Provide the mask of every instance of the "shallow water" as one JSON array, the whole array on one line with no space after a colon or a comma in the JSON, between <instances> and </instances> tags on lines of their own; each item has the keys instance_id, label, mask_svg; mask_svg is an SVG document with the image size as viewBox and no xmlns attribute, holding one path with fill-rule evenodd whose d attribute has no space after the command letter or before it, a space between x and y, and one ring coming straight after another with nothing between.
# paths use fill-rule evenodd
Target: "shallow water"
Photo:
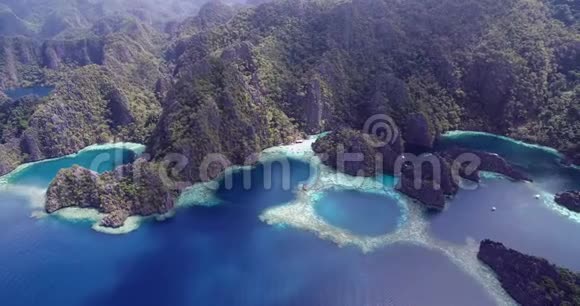
<instances>
[{"instance_id":1,"label":"shallow water","mask_svg":"<svg viewBox=\"0 0 580 306\"><path fill-rule=\"evenodd\" d=\"M310 165L290 159L290 180L284 180L282 165L274 164L271 179L264 175L264 165L249 172L252 182L250 190L243 187L244 171L232 174L232 186L227 187L225 178L216 194L222 204L210 207L198 206L179 210L175 217L164 222L147 222L138 230L127 235L113 236L92 231L88 223L70 222L51 217L36 220L30 217L29 198L19 192L1 191L0 198L3 212L0 216L0 244L4 248L0 255L0 297L10 305L191 305L474 305L492 305L491 299L478 284L441 253L413 245L397 244L365 254L355 247L341 248L310 233L284 226L271 226L260 221L258 216L266 208L281 205L295 198L294 189L311 174ZM36 164L11 177L12 184L30 184L43 187L58 167L78 163L86 165L96 152L87 151L68 159L50 161L46 168L43 163Z\"/></svg>"},{"instance_id":2,"label":"shallow water","mask_svg":"<svg viewBox=\"0 0 580 306\"><path fill-rule=\"evenodd\" d=\"M561 156L549 149L536 147L492 135L465 133L443 138L439 145L443 148L458 145L469 148L483 150L500 154L532 177L535 182L515 182L496 176L487 177L477 190L463 190L453 199L444 213L431 216L430 228L435 237L460 244L470 237L479 240L489 238L500 241L513 248L525 253L544 257L557 264L580 272L580 235L580 214L569 212L553 203L554 193L574 189L580 189L580 169L563 166L560 162ZM496 212L490 211L493 206L498 207ZM541 195L541 199L536 199L536 195Z\"/></svg>"},{"instance_id":3,"label":"shallow water","mask_svg":"<svg viewBox=\"0 0 580 306\"><path fill-rule=\"evenodd\" d=\"M403 213L396 200L388 197L361 192L353 190L343 190L326 192L314 206L317 213L319 215L330 224L347 230L357 235L372 236L379 236L396 230Z\"/></svg>"},{"instance_id":4,"label":"shallow water","mask_svg":"<svg viewBox=\"0 0 580 306\"><path fill-rule=\"evenodd\" d=\"M37 86L33 87L26 87L10 89L5 91L5 94L10 98L14 100L18 99L24 96L31 95L36 95L42 97L48 96L54 89L54 87L46 86Z\"/></svg>"},{"instance_id":5,"label":"shallow water","mask_svg":"<svg viewBox=\"0 0 580 306\"><path fill-rule=\"evenodd\" d=\"M267 209L282 206L297 199L296 189L314 173L310 164L295 159L262 164L250 170L235 171L223 179L214 195L218 205L180 208L174 218L161 222L146 222L136 231L120 236L107 235L93 231L89 222L70 222L56 217L30 218L32 200L27 190L44 189L60 168L78 164L102 172L135 158L133 150L117 149L85 150L76 155L23 167L6 178L12 188L0 189L0 297L10 305L199 305L492 305L494 301L481 284L458 266L450 254L457 254L457 250L446 253L412 244L396 243L365 253L355 246L340 247L310 231L305 231L282 224L271 226L258 218ZM429 237L421 240L438 243L438 247L463 248L468 238L492 238L524 252L545 257L558 264L580 271L579 220L556 209L549 201L552 191L578 186L578 170L561 166L553 152L483 135L463 134L444 139L447 145L459 144L502 153L532 175L535 183L512 182L497 176L487 176L476 190L461 190L444 213L423 215ZM362 236L373 236L396 230L407 211L401 210L397 199L384 194L374 194L345 190L326 191L315 205L318 214L330 224ZM392 189L393 177L383 177L382 182ZM534 196L539 192L544 197L538 201Z\"/></svg>"},{"instance_id":6,"label":"shallow water","mask_svg":"<svg viewBox=\"0 0 580 306\"><path fill-rule=\"evenodd\" d=\"M134 161L136 157L136 153L127 149L96 149L61 158L44 161L22 169L8 176L8 183L18 186L29 186L33 187L46 188L57 174L60 169L67 168L76 165L84 167L100 173L111 170L121 165Z\"/></svg>"}]
</instances>

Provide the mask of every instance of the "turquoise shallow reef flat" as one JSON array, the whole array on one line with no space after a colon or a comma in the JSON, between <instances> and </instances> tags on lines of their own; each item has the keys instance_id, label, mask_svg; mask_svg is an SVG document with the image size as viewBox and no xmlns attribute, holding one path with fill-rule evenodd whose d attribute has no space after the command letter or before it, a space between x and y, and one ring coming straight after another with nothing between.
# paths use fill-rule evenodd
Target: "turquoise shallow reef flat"
<instances>
[{"instance_id":1,"label":"turquoise shallow reef flat","mask_svg":"<svg viewBox=\"0 0 580 306\"><path fill-rule=\"evenodd\" d=\"M292 146L267 149L257 166L229 171L209 189L209 183L195 185L180 198L175 216L162 222L143 222L137 230L125 235L108 235L91 230L91 222L74 222L58 217L31 218L30 213L35 210L31 195L21 190L43 190L59 168L77 164L89 167L100 154L107 153L122 157L92 168L101 172L134 159L143 147L108 148L94 147L72 156L24 166L2 180L0 226L0 296L14 306L37 304L58 305L353 305L510 305L514 302L504 293L492 273L476 260L477 239L491 238L510 243L533 255L545 256L556 263L578 270L577 262L579 241L573 241L580 224L572 217L559 212L546 201L534 199L534 194L546 186L558 187L547 177L544 183L515 183L498 176L488 176L475 190L462 190L443 213L437 215L427 214L422 208L394 191L392 177L357 179L335 173L321 165L309 149L310 141ZM568 176L554 174L565 185L577 183ZM329 212L317 212L316 205L328 205ZM243 181L249 177L252 181L251 188L246 188ZM492 204L499 209L495 212L489 211Z\"/></svg>"},{"instance_id":2,"label":"turquoise shallow reef flat","mask_svg":"<svg viewBox=\"0 0 580 306\"><path fill-rule=\"evenodd\" d=\"M96 145L88 147L75 154L59 158L42 161L23 165L0 179L0 184L16 186L28 186L40 188L47 188L60 169L67 168L76 165L87 168L99 173L111 170L118 166L132 162L144 151L144 146L140 144L130 143L115 143L113 144Z\"/></svg>"}]
</instances>

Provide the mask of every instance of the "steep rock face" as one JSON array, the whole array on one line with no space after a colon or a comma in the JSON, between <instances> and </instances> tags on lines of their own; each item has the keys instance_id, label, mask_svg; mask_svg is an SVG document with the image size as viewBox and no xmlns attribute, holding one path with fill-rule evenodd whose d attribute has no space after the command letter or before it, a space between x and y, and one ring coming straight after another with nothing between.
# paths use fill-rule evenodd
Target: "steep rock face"
<instances>
[{"instance_id":1,"label":"steep rock face","mask_svg":"<svg viewBox=\"0 0 580 306\"><path fill-rule=\"evenodd\" d=\"M306 97L305 102L305 128L308 133L315 133L320 132L323 124L322 120L323 118L324 106L323 95L320 81L315 79L316 80L312 80L307 89Z\"/></svg>"},{"instance_id":2,"label":"steep rock face","mask_svg":"<svg viewBox=\"0 0 580 306\"><path fill-rule=\"evenodd\" d=\"M48 189L46 198L45 209L49 214L61 209L69 207L94 208L107 215L102 221L102 225L112 227L121 227L128 216L133 215L147 216L154 214L164 214L174 207L175 192L166 188L160 176L160 170L157 165L138 159L135 163L119 167L113 171L99 175L93 171L76 166L61 170Z\"/></svg>"},{"instance_id":3,"label":"steep rock face","mask_svg":"<svg viewBox=\"0 0 580 306\"><path fill-rule=\"evenodd\" d=\"M315 153L320 156L323 163L342 172L355 176L374 176L383 173L393 173L396 161L398 157L402 152L402 145L400 138L392 144L382 142L374 136L350 129L343 129L320 138L314 143L312 147Z\"/></svg>"},{"instance_id":4,"label":"steep rock face","mask_svg":"<svg viewBox=\"0 0 580 306\"><path fill-rule=\"evenodd\" d=\"M441 210L445 208L445 195L443 190L435 181L423 179L418 180L412 176L402 175L396 189L408 196L419 201L430 209Z\"/></svg>"},{"instance_id":5,"label":"steep rock face","mask_svg":"<svg viewBox=\"0 0 580 306\"><path fill-rule=\"evenodd\" d=\"M113 16L99 21L90 28L76 33L73 39L53 39L40 43L35 40L19 37L0 37L0 88L50 84L56 87L50 96L34 107L12 107L0 110L0 144L10 141L10 162L5 162L0 174L4 174L22 162L29 162L71 154L89 145L117 140L143 142L150 134L158 118L161 106L155 94L155 82L166 75L161 68L160 51L161 35L135 19L124 16Z\"/></svg>"},{"instance_id":6,"label":"steep rock face","mask_svg":"<svg viewBox=\"0 0 580 306\"><path fill-rule=\"evenodd\" d=\"M0 144L3 148L5 158L0 175L6 174L23 162L29 162L58 157L76 152L85 147L97 143L109 142L114 139L121 141L143 142L150 135L160 110L160 106L151 89L144 88L127 82L124 77L113 74L106 68L92 65L70 71L59 83L49 97L42 98L31 96L26 96L15 101L7 100L0 105Z\"/></svg>"},{"instance_id":7,"label":"steep rock face","mask_svg":"<svg viewBox=\"0 0 580 306\"><path fill-rule=\"evenodd\" d=\"M26 161L36 161L41 159L58 157L76 152L81 149L92 144L108 142L113 139L137 142L143 142L151 131L160 107L159 103L151 92L147 95L147 89L126 82L124 78L113 74L106 68L91 65L70 71L65 79L59 82L50 97L46 98L34 111L31 115L20 121L25 123L19 140L23 151L27 157Z\"/></svg>"},{"instance_id":8,"label":"steep rock face","mask_svg":"<svg viewBox=\"0 0 580 306\"><path fill-rule=\"evenodd\" d=\"M514 300L522 305L538 306L543 305L580 305L580 275L568 270L555 266L544 259L523 254L511 249L506 248L503 244L489 240L485 240L481 242L478 254L478 259L488 265L496 274L503 287Z\"/></svg>"},{"instance_id":9,"label":"steep rock face","mask_svg":"<svg viewBox=\"0 0 580 306\"><path fill-rule=\"evenodd\" d=\"M575 39L567 29L551 25L550 17L540 3L529 4L518 0L504 2L499 5L491 0L482 1L368 1L350 3L286 1L278 1L242 11L228 18L228 22L204 30L199 27L182 39L170 53L176 64L176 75L192 73L191 64L212 54L242 43L252 43L257 75L263 87L261 93L308 132L337 129L344 126L360 128L368 117L377 114L389 114L402 125L408 145L429 149L437 133L452 129L471 129L488 131L546 144L565 150L576 138L576 119L553 116L554 109L546 106L573 104L569 94L574 92L574 78L563 80L564 87L552 93L547 84L565 75L575 76ZM547 128L557 119L563 130ZM557 74L551 68L551 64L563 67ZM535 35L525 28L538 29ZM552 99L550 103L542 103L548 98ZM560 134L557 138L547 134ZM538 120L547 124L537 125Z\"/></svg>"},{"instance_id":10,"label":"steep rock face","mask_svg":"<svg viewBox=\"0 0 580 306\"><path fill-rule=\"evenodd\" d=\"M3 0L0 12L0 25L4 25L0 30L1 35L18 35L43 39L48 39L56 37L70 37L77 33L88 29L94 23L104 18L120 15L133 17L159 28L163 28L166 23L182 20L196 12L207 0L134 0L129 2L125 1L81 1L13 0Z\"/></svg>"},{"instance_id":11,"label":"steep rock face","mask_svg":"<svg viewBox=\"0 0 580 306\"><path fill-rule=\"evenodd\" d=\"M414 155L405 154L401 156L401 168L396 170L401 173L394 173L400 177L398 185L396 186L399 191L421 202L429 208L441 210L445 207L445 196L451 196L456 194L458 190L458 185L453 175L450 162L438 154L424 154L417 157Z\"/></svg>"},{"instance_id":12,"label":"steep rock face","mask_svg":"<svg viewBox=\"0 0 580 306\"><path fill-rule=\"evenodd\" d=\"M320 138L313 144L313 150L321 159L323 163L340 171L355 176L373 176L383 173L395 174L400 179L397 186L397 190L419 201L430 208L442 210L445 206L446 196L455 196L459 190L460 179L466 179L479 182L479 172L484 171L500 173L514 180L531 180L528 176L517 170L499 155L480 151L456 148L441 152L425 153L419 155L403 151L403 141L399 135L394 142L385 144L376 136L370 135L351 129L342 129Z\"/></svg>"},{"instance_id":13,"label":"steep rock face","mask_svg":"<svg viewBox=\"0 0 580 306\"><path fill-rule=\"evenodd\" d=\"M19 138L27 127L27 123L34 113L43 103L43 99L40 97L32 95L28 95L15 100L8 100L4 103L0 103L0 143L7 142L15 138Z\"/></svg>"},{"instance_id":14,"label":"steep rock face","mask_svg":"<svg viewBox=\"0 0 580 306\"><path fill-rule=\"evenodd\" d=\"M113 89L107 96L108 104L108 108L110 111L111 116L110 116L112 123L113 127L116 127L130 124L134 122L135 120L131 112L129 102L125 95L117 88L113 88Z\"/></svg>"},{"instance_id":15,"label":"steep rock face","mask_svg":"<svg viewBox=\"0 0 580 306\"><path fill-rule=\"evenodd\" d=\"M568 192L563 192L555 195L555 202L564 207L575 212L576 212L580 213L580 191L566 191Z\"/></svg>"},{"instance_id":16,"label":"steep rock face","mask_svg":"<svg viewBox=\"0 0 580 306\"><path fill-rule=\"evenodd\" d=\"M286 115L264 96L261 80L256 71L256 58L253 45L247 41L231 46L213 54L198 58L191 62L181 62L178 71L179 79L168 94L165 107L159 123L148 146L148 150L156 160L161 160L172 154L180 154L187 159L187 165L180 175L191 182L199 181L204 176L200 172L200 167L210 154L219 154L228 162L223 163L221 168L231 164L242 164L249 158L266 147L292 141L298 134L295 128ZM211 170L210 177L217 173Z\"/></svg>"},{"instance_id":17,"label":"steep rock face","mask_svg":"<svg viewBox=\"0 0 580 306\"><path fill-rule=\"evenodd\" d=\"M19 84L26 81L34 81L33 79L37 77L34 72L31 74L30 72L40 68L39 44L33 40L21 37L6 37L0 36L0 89L15 87Z\"/></svg>"},{"instance_id":18,"label":"steep rock face","mask_svg":"<svg viewBox=\"0 0 580 306\"><path fill-rule=\"evenodd\" d=\"M430 124L425 115L421 113L415 113L408 116L405 125L404 137L407 147L414 151L414 149L419 150L427 150L432 148L435 137L435 133L430 126Z\"/></svg>"},{"instance_id":19,"label":"steep rock face","mask_svg":"<svg viewBox=\"0 0 580 306\"><path fill-rule=\"evenodd\" d=\"M450 150L433 154L423 154L419 156L411 155L403 155L401 172L399 175L401 179L397 187L399 191L421 202L431 208L438 209L443 209L445 205L445 196L454 196L459 190L459 180L464 179L479 182L479 172L484 171L500 173L514 180L531 180L527 175L515 169L499 155L485 152L456 148Z\"/></svg>"},{"instance_id":20,"label":"steep rock face","mask_svg":"<svg viewBox=\"0 0 580 306\"><path fill-rule=\"evenodd\" d=\"M104 217L101 221L101 225L105 227L116 228L118 228L124 225L125 220L130 216L130 214L127 210L123 209L119 209L110 213Z\"/></svg>"},{"instance_id":21,"label":"steep rock face","mask_svg":"<svg viewBox=\"0 0 580 306\"><path fill-rule=\"evenodd\" d=\"M100 209L100 201L97 182L98 182L98 174L90 170L79 167L73 167L66 170L62 170L59 172L47 191L45 207L46 212L52 213L63 208L72 207L93 208Z\"/></svg>"},{"instance_id":22,"label":"steep rock face","mask_svg":"<svg viewBox=\"0 0 580 306\"><path fill-rule=\"evenodd\" d=\"M81 39L83 40L71 41L48 41L43 44L41 52L42 52L42 64L50 69L57 69L62 68L63 65L80 66L84 66L92 64L103 64L103 41L98 39Z\"/></svg>"},{"instance_id":23,"label":"steep rock face","mask_svg":"<svg viewBox=\"0 0 580 306\"><path fill-rule=\"evenodd\" d=\"M15 169L18 165L22 163L23 161L22 153L19 147L19 144L13 141L1 144L0 145L0 176L4 175L10 172Z\"/></svg>"},{"instance_id":24,"label":"steep rock face","mask_svg":"<svg viewBox=\"0 0 580 306\"><path fill-rule=\"evenodd\" d=\"M192 36L219 26L223 25L234 17L235 9L229 6L218 0L216 1L209 1L202 6L196 16L187 18L184 22L178 24L172 27L169 31L173 38L173 47L167 50L166 58L167 57L173 60L177 60L182 55L191 47L196 38L192 38Z\"/></svg>"}]
</instances>

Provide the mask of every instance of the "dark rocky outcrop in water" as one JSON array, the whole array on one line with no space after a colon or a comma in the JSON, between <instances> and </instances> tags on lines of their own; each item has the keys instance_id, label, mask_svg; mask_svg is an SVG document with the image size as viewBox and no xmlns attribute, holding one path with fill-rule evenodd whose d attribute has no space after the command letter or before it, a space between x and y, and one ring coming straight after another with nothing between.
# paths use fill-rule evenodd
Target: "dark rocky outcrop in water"
<instances>
[{"instance_id":1,"label":"dark rocky outcrop in water","mask_svg":"<svg viewBox=\"0 0 580 306\"><path fill-rule=\"evenodd\" d=\"M476 171L484 171L498 173L517 181L533 181L530 177L524 173L516 169L508 162L504 158L497 154L475 150L460 148L453 148L440 153L451 161L456 160L460 156L466 156L469 154L476 158L476 160L480 163ZM474 172L473 176L464 177L467 179L478 181L479 176Z\"/></svg>"},{"instance_id":2,"label":"dark rocky outcrop in water","mask_svg":"<svg viewBox=\"0 0 580 306\"><path fill-rule=\"evenodd\" d=\"M563 192L555 195L555 202L560 205L572 211L580 213L580 191L566 191L568 192Z\"/></svg>"},{"instance_id":3,"label":"dark rocky outcrop in water","mask_svg":"<svg viewBox=\"0 0 580 306\"><path fill-rule=\"evenodd\" d=\"M488 265L496 274L502 286L513 299L521 305L532 306L559 305L580 305L580 275L566 269L555 266L544 259L523 254L511 249L506 248L503 244L489 240L485 240L481 242L478 254L478 259Z\"/></svg>"},{"instance_id":4,"label":"dark rocky outcrop in water","mask_svg":"<svg viewBox=\"0 0 580 306\"><path fill-rule=\"evenodd\" d=\"M424 154L418 157L412 155L406 154L402 156L402 167L399 173L394 173L400 177L400 181L396 187L399 191L421 202L429 208L441 210L445 208L445 202L446 196L453 196L458 192L459 187L453 176L450 162L438 154Z\"/></svg>"},{"instance_id":5,"label":"dark rocky outcrop in water","mask_svg":"<svg viewBox=\"0 0 580 306\"><path fill-rule=\"evenodd\" d=\"M403 152L404 142L398 135L393 143L383 143L375 136L351 129L341 129L318 139L312 146L313 150L321 159L323 163L342 172L355 176L373 176L383 173L396 174L400 179L396 189L419 201L431 209L443 209L445 205L446 196L455 196L459 189L459 183L461 179L466 179L479 182L479 171L485 171L499 173L515 180L531 180L528 176L516 169L498 154L460 148L455 148L440 152L426 153L419 155Z\"/></svg>"},{"instance_id":6,"label":"dark rocky outcrop in water","mask_svg":"<svg viewBox=\"0 0 580 306\"><path fill-rule=\"evenodd\" d=\"M414 199L418 200L428 208L438 210L443 210L445 207L446 196L443 189L434 180L418 179L411 175L404 175L400 177L399 183L397 186L397 190Z\"/></svg>"},{"instance_id":7,"label":"dark rocky outcrop in water","mask_svg":"<svg viewBox=\"0 0 580 306\"><path fill-rule=\"evenodd\" d=\"M479 172L484 171L498 173L517 181L531 181L530 177L517 170L498 154L460 148L456 148L432 154L423 154L419 156L408 155L407 160L404 164L400 174L401 178L397 187L399 191L418 200L430 208L443 209L445 204L445 196L454 196L459 190L459 181L464 178L478 183L480 179ZM471 170L470 167L472 161L476 161ZM416 170L417 166L421 170Z\"/></svg>"},{"instance_id":8,"label":"dark rocky outcrop in water","mask_svg":"<svg viewBox=\"0 0 580 306\"><path fill-rule=\"evenodd\" d=\"M140 159L132 164L119 167L112 171L100 175L90 170L76 166L61 170L49 187L46 195L45 210L50 213L69 207L94 208L107 215L102 221L102 225L110 227L118 227L122 226L126 218L131 215L148 216L154 214L163 214L173 208L176 193L166 188L160 176L161 172L155 164Z\"/></svg>"},{"instance_id":9,"label":"dark rocky outcrop in water","mask_svg":"<svg viewBox=\"0 0 580 306\"><path fill-rule=\"evenodd\" d=\"M130 212L124 209L119 209L112 212L107 215L102 219L100 224L105 227L116 228L118 228L124 225L125 220L130 216Z\"/></svg>"}]
</instances>

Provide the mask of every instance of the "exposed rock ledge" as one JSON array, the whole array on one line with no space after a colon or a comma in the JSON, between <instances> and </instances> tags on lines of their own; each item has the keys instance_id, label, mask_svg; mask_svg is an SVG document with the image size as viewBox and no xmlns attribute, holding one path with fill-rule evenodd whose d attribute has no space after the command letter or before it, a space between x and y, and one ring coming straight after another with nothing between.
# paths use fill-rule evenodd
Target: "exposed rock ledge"
<instances>
[{"instance_id":1,"label":"exposed rock ledge","mask_svg":"<svg viewBox=\"0 0 580 306\"><path fill-rule=\"evenodd\" d=\"M100 175L90 170L77 166L59 171L56 177L50 185L47 192L45 209L49 214L68 207L93 208L108 215L101 221L101 226L116 228L121 227L129 216L133 215L146 216L167 213L174 205L175 193L165 188L159 174L157 167L153 163L149 163L142 159L138 159L135 163L118 167L113 171L104 173Z\"/></svg>"},{"instance_id":2,"label":"exposed rock ledge","mask_svg":"<svg viewBox=\"0 0 580 306\"><path fill-rule=\"evenodd\" d=\"M567 208L567 209L580 213L580 191L566 191L568 192L563 192L556 195L555 198L555 202L560 205Z\"/></svg>"},{"instance_id":3,"label":"exposed rock ledge","mask_svg":"<svg viewBox=\"0 0 580 306\"><path fill-rule=\"evenodd\" d=\"M566 269L555 266L544 259L523 254L511 249L506 248L503 244L489 240L485 240L481 242L477 258L488 265L496 274L503 287L519 304L528 306L559 305L580 305L580 275Z\"/></svg>"}]
</instances>

